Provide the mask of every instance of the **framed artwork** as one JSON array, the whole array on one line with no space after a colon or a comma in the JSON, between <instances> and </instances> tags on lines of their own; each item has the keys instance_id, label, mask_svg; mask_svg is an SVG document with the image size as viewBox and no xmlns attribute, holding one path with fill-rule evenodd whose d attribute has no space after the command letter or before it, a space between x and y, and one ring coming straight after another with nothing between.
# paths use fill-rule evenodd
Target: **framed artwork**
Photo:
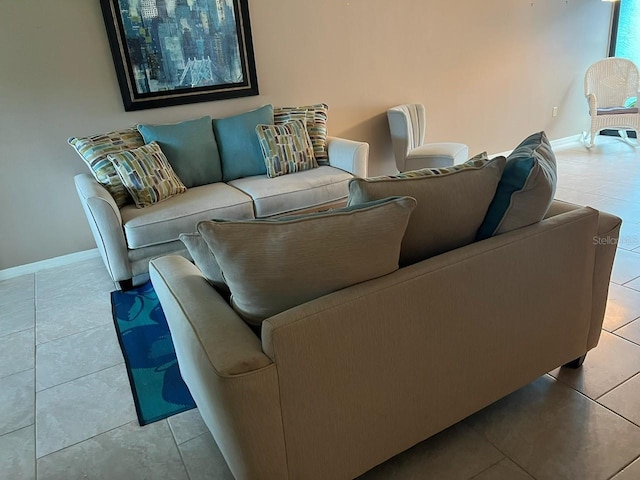
<instances>
[{"instance_id":1,"label":"framed artwork","mask_svg":"<svg viewBox=\"0 0 640 480\"><path fill-rule=\"evenodd\" d=\"M198 102L258 95L258 89L247 0L100 0L125 110L129 111Z\"/></svg>"}]
</instances>

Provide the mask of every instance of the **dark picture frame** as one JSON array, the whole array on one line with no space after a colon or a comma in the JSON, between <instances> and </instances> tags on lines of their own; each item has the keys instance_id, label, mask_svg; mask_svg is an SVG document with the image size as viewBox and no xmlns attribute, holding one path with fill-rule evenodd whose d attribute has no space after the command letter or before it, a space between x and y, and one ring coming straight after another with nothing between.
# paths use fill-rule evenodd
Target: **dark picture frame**
<instances>
[{"instance_id":1,"label":"dark picture frame","mask_svg":"<svg viewBox=\"0 0 640 480\"><path fill-rule=\"evenodd\" d=\"M100 0L104 19L125 110L129 111L248 96L259 95L247 0Z\"/></svg>"}]
</instances>

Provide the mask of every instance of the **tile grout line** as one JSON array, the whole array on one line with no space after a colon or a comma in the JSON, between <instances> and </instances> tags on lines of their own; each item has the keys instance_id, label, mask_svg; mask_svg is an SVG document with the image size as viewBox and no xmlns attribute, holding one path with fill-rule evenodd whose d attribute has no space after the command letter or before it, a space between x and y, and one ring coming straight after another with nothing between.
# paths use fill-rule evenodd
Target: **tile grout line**
<instances>
[{"instance_id":1,"label":"tile grout line","mask_svg":"<svg viewBox=\"0 0 640 480\"><path fill-rule=\"evenodd\" d=\"M103 372L104 371L121 365L125 365L125 361L123 361L116 364L105 367L90 373L85 374L79 377L73 379L67 380L58 384L47 387L41 390L36 390L35 394L39 394L52 389L84 378L88 376Z\"/></svg>"},{"instance_id":2,"label":"tile grout line","mask_svg":"<svg viewBox=\"0 0 640 480\"><path fill-rule=\"evenodd\" d=\"M189 470L185 461L183 453L175 437L175 434L167 417L165 420L167 424L172 435L173 440L175 445L184 470L186 474L188 479L191 480L191 474ZM198 438L197 436L193 438ZM182 442L185 443L187 442Z\"/></svg>"},{"instance_id":3,"label":"tile grout line","mask_svg":"<svg viewBox=\"0 0 640 480\"><path fill-rule=\"evenodd\" d=\"M625 465L613 475L607 480L614 480L615 477L627 468L632 464L639 459L640 459L640 455L637 457L636 457L627 464Z\"/></svg>"},{"instance_id":4,"label":"tile grout line","mask_svg":"<svg viewBox=\"0 0 640 480\"><path fill-rule=\"evenodd\" d=\"M599 399L621 386L625 384L635 378L639 376L640 376L640 371L638 371L630 377L613 387L603 393L594 399L593 400L599 403ZM640 424L635 424L639 426L640 428ZM634 424L636 423L634 422L630 422Z\"/></svg>"},{"instance_id":5,"label":"tile grout line","mask_svg":"<svg viewBox=\"0 0 640 480\"><path fill-rule=\"evenodd\" d=\"M613 331L607 332L621 339L631 343L637 346L640 346L640 342L637 342L633 340L627 338L617 333L616 332L621 329L628 326L636 321L640 320L640 317L637 318L617 328Z\"/></svg>"},{"instance_id":6,"label":"tile grout line","mask_svg":"<svg viewBox=\"0 0 640 480\"><path fill-rule=\"evenodd\" d=\"M502 459L491 466L494 466L498 463L504 460L505 458L511 461L521 469L534 480L537 480L532 473L531 473L521 465L514 459L508 455L500 448L491 441L484 433L485 432L480 431L466 421L469 417L462 420L468 427L478 434L487 442L496 449L499 453L503 455ZM481 474L482 472L479 472L476 476ZM471 480L475 477L473 477L468 480ZM486 469L482 471L486 471ZM548 374L543 375L549 375Z\"/></svg>"},{"instance_id":7,"label":"tile grout line","mask_svg":"<svg viewBox=\"0 0 640 480\"><path fill-rule=\"evenodd\" d=\"M112 323L106 322L101 325L95 325L83 330L80 330L60 337L45 341L45 342L38 343L36 338L36 347L49 344L56 341L62 340L74 335L78 335L84 333L100 328L104 328L106 326L112 326Z\"/></svg>"},{"instance_id":8,"label":"tile grout line","mask_svg":"<svg viewBox=\"0 0 640 480\"><path fill-rule=\"evenodd\" d=\"M34 418L34 422L27 425L22 426L6 432L0 435L0 439L1 438L19 431L33 426L35 431L35 420Z\"/></svg>"},{"instance_id":9,"label":"tile grout line","mask_svg":"<svg viewBox=\"0 0 640 480\"><path fill-rule=\"evenodd\" d=\"M638 320L640 320L640 316L638 317L633 319L622 324L618 326L613 329L609 330L603 326L602 329L605 332L607 332L611 334L615 334L616 331L628 326L634 322ZM633 342L633 343L637 343L631 340L627 339L626 338L619 335L620 337Z\"/></svg>"},{"instance_id":10,"label":"tile grout line","mask_svg":"<svg viewBox=\"0 0 640 480\"><path fill-rule=\"evenodd\" d=\"M508 457L504 456L504 457L492 464L486 468L468 478L467 480L472 480L476 479L476 478L497 465L506 459L508 459ZM499 452L502 453L504 452Z\"/></svg>"},{"instance_id":11,"label":"tile grout line","mask_svg":"<svg viewBox=\"0 0 640 480\"><path fill-rule=\"evenodd\" d=\"M27 368L21 369L23 370L18 370L5 375L0 376L0 381L12 376L15 375L19 374L24 373L30 370L33 370L35 376L35 351L34 349L33 364L33 365ZM32 328L24 330L20 332L15 332L15 334L19 333L23 333L34 328L32 326ZM5 337L0 337L0 341L3 338ZM35 330L34 332L34 340L35 338ZM4 336L8 338L9 335Z\"/></svg>"},{"instance_id":12,"label":"tile grout line","mask_svg":"<svg viewBox=\"0 0 640 480\"><path fill-rule=\"evenodd\" d=\"M104 434L111 432L131 423L138 422L136 418L135 420L130 420L122 424L118 425L103 432L98 433L82 440L76 442L54 451L48 453L39 457L38 458L36 450L36 463L41 460L49 456L63 451L75 446Z\"/></svg>"}]
</instances>

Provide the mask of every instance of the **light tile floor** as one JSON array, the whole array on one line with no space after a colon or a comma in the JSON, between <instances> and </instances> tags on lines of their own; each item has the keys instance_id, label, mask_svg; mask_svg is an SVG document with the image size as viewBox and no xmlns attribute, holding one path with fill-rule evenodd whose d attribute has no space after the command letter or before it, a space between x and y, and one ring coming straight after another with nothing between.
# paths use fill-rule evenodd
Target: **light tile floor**
<instances>
[{"instance_id":1,"label":"light tile floor","mask_svg":"<svg viewBox=\"0 0 640 480\"><path fill-rule=\"evenodd\" d=\"M0 479L231 479L231 474L196 409L144 427L138 426L126 372L111 318L109 293L114 287L98 258L0 282ZM603 334L599 346L589 354L582 370L556 370L441 433L425 441L363 475L363 479L513 480L600 479L631 480L640 477L640 152L616 139L600 138L592 151L578 145L557 152L560 179L557 198L613 212L624 219L612 280Z\"/></svg>"}]
</instances>

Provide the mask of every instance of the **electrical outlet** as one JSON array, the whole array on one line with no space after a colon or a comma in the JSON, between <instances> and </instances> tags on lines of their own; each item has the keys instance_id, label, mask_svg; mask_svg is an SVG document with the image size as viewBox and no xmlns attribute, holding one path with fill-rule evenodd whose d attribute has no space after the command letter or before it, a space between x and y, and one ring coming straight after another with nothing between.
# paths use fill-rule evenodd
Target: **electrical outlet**
<instances>
[{"instance_id":1,"label":"electrical outlet","mask_svg":"<svg viewBox=\"0 0 640 480\"><path fill-rule=\"evenodd\" d=\"M552 109L552 117L557 117L558 113L558 107L556 106L555 105Z\"/></svg>"}]
</instances>

